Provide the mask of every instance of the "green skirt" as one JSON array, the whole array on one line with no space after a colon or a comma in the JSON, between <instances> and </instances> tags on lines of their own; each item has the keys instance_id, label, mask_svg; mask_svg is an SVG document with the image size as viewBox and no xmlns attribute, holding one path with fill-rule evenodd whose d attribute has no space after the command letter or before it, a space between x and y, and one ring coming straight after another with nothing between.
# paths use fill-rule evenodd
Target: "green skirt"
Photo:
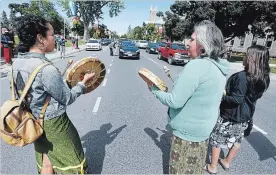
<instances>
[{"instance_id":1,"label":"green skirt","mask_svg":"<svg viewBox=\"0 0 276 175\"><path fill-rule=\"evenodd\" d=\"M35 148L37 165L39 174L41 172L42 162L42 154L46 153L53 166L54 170L56 174L86 174L88 169L80 138L78 133L76 129L70 120L65 111L65 113L58 117L44 121L44 132L42 136L37 140L36 140L34 144Z\"/></svg>"},{"instance_id":2,"label":"green skirt","mask_svg":"<svg viewBox=\"0 0 276 175\"><path fill-rule=\"evenodd\" d=\"M175 136L172 136L171 148L170 153L169 170L169 174L203 174L204 172L203 168L204 168L207 151L208 145L208 139L204 141L200 142L191 142L183 140Z\"/></svg>"}]
</instances>

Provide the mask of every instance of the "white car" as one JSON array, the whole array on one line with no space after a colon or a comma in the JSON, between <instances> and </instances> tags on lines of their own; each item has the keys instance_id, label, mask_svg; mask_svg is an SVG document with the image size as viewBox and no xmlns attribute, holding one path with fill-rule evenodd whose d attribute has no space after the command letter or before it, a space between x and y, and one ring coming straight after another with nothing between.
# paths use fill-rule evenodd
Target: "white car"
<instances>
[{"instance_id":1,"label":"white car","mask_svg":"<svg viewBox=\"0 0 276 175\"><path fill-rule=\"evenodd\" d=\"M102 50L102 46L100 41L93 39L91 39L86 43L85 50Z\"/></svg>"},{"instance_id":2,"label":"white car","mask_svg":"<svg viewBox=\"0 0 276 175\"><path fill-rule=\"evenodd\" d=\"M144 48L144 49L148 46L148 42L145 40L139 40L136 42L136 46L139 48Z\"/></svg>"}]
</instances>

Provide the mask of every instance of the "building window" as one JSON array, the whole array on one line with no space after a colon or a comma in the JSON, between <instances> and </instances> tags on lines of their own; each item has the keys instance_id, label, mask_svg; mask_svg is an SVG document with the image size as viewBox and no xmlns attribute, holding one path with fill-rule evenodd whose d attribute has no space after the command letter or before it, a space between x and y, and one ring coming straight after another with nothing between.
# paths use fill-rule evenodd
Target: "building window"
<instances>
[{"instance_id":1,"label":"building window","mask_svg":"<svg viewBox=\"0 0 276 175\"><path fill-rule=\"evenodd\" d=\"M254 36L252 41L251 46L254 46L258 43L257 42L258 37Z\"/></svg>"},{"instance_id":2,"label":"building window","mask_svg":"<svg viewBox=\"0 0 276 175\"><path fill-rule=\"evenodd\" d=\"M243 47L244 45L245 40L245 36L241 37L240 43L240 47Z\"/></svg>"},{"instance_id":3,"label":"building window","mask_svg":"<svg viewBox=\"0 0 276 175\"><path fill-rule=\"evenodd\" d=\"M266 41L265 45L267 48L271 48L272 43L274 39L275 38L271 35L268 35Z\"/></svg>"}]
</instances>

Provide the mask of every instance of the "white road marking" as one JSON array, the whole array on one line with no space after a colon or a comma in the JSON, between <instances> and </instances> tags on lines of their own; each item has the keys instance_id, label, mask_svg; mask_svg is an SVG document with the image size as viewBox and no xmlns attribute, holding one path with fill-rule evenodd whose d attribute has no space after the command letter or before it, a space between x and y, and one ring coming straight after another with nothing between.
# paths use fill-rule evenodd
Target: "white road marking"
<instances>
[{"instance_id":1,"label":"white road marking","mask_svg":"<svg viewBox=\"0 0 276 175\"><path fill-rule=\"evenodd\" d=\"M110 73L110 69L108 69L107 72L108 75Z\"/></svg>"},{"instance_id":2,"label":"white road marking","mask_svg":"<svg viewBox=\"0 0 276 175\"><path fill-rule=\"evenodd\" d=\"M111 66L112 66L112 64L108 65Z\"/></svg>"},{"instance_id":3,"label":"white road marking","mask_svg":"<svg viewBox=\"0 0 276 175\"><path fill-rule=\"evenodd\" d=\"M112 63L114 60L115 59L112 59ZM113 56L113 58L114 58L114 57Z\"/></svg>"},{"instance_id":4,"label":"white road marking","mask_svg":"<svg viewBox=\"0 0 276 175\"><path fill-rule=\"evenodd\" d=\"M269 134L257 126L253 124L253 128L265 135Z\"/></svg>"},{"instance_id":5,"label":"white road marking","mask_svg":"<svg viewBox=\"0 0 276 175\"><path fill-rule=\"evenodd\" d=\"M156 64L158 64L158 63L150 58L148 58L148 59Z\"/></svg>"},{"instance_id":6,"label":"white road marking","mask_svg":"<svg viewBox=\"0 0 276 175\"><path fill-rule=\"evenodd\" d=\"M107 80L108 79L104 79L102 86L106 86Z\"/></svg>"},{"instance_id":7,"label":"white road marking","mask_svg":"<svg viewBox=\"0 0 276 175\"><path fill-rule=\"evenodd\" d=\"M101 97L97 97L97 99L95 105L93 109L93 113L96 113L98 110L100 105L101 99Z\"/></svg>"}]
</instances>

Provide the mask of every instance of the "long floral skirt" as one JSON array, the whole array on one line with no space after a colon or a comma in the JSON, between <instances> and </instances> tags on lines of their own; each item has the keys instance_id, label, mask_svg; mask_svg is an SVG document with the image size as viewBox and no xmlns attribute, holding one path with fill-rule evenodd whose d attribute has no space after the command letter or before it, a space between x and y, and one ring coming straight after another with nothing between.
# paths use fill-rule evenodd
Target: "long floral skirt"
<instances>
[{"instance_id":1,"label":"long floral skirt","mask_svg":"<svg viewBox=\"0 0 276 175\"><path fill-rule=\"evenodd\" d=\"M206 157L208 145L208 139L204 141L200 142L191 142L183 140L175 136L172 136L172 137L169 166L169 174L203 174L204 172L203 168L205 164Z\"/></svg>"}]
</instances>

